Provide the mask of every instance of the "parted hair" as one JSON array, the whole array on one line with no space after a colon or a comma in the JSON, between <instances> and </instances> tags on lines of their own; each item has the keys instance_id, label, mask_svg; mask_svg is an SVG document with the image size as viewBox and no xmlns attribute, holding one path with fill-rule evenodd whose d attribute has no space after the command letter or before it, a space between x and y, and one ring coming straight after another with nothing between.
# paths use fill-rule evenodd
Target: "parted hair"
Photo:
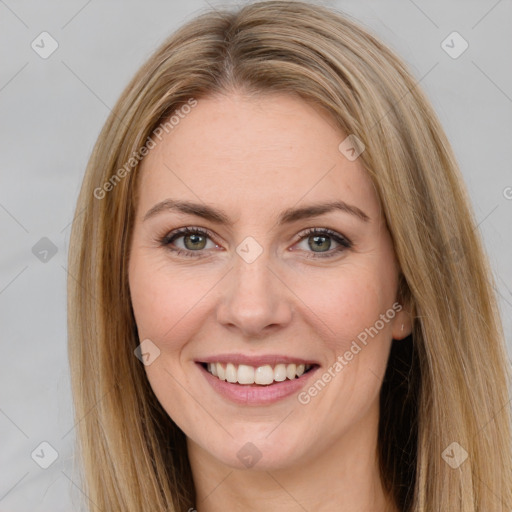
<instances>
[{"instance_id":1,"label":"parted hair","mask_svg":"<svg viewBox=\"0 0 512 512\"><path fill-rule=\"evenodd\" d=\"M393 342L380 397L379 466L386 491L402 512L495 512L512 510L512 457L509 394L510 372L492 276L458 167L446 136L430 104L417 82L394 52L348 16L320 5L296 1L263 1L229 9L207 11L184 24L154 52L125 89L101 131L87 167L76 208L69 249L68 310L69 352L77 429L77 455L89 508L112 512L184 512L195 506L195 491L186 448L185 436L157 401L134 351L140 342L131 305L127 268L137 195L139 158L112 184L112 177L144 146L155 129L192 98L198 101L209 95L243 91L249 94L286 93L297 95L331 114L342 133L355 135L366 147L359 158L375 185L400 266L400 300L411 310L414 330L407 339ZM460 465L446 462L464 453L468 456ZM108 194L95 192L110 180Z\"/></svg>"}]
</instances>

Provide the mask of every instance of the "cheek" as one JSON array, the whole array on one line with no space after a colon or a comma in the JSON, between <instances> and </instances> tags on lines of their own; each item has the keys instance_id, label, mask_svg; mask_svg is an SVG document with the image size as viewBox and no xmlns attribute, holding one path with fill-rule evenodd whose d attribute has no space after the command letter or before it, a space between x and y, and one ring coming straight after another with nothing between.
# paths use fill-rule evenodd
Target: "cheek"
<instances>
[{"instance_id":1,"label":"cheek","mask_svg":"<svg viewBox=\"0 0 512 512\"><path fill-rule=\"evenodd\" d=\"M130 289L133 308L140 340L149 338L160 346L165 345L166 350L171 350L179 347L172 347L167 340L181 339L180 333L188 326L192 317L201 311L201 300L212 286L206 276L200 277L189 271L185 272L175 268L171 272L165 269L161 262L152 262L135 257L130 264Z\"/></svg>"},{"instance_id":2,"label":"cheek","mask_svg":"<svg viewBox=\"0 0 512 512\"><path fill-rule=\"evenodd\" d=\"M328 392L319 397L316 403L317 411L324 411L325 415L332 416L333 425L345 425L348 417L354 420L362 416L374 401L379 391L386 368L392 336L392 323L396 313L395 305L396 276L390 267L370 266L360 267L348 266L333 280L324 280L319 287L310 287L310 301L308 305L320 320L317 325L322 331L323 347L328 346L330 358L318 379L324 375L328 386ZM314 389L311 396L317 394Z\"/></svg>"},{"instance_id":3,"label":"cheek","mask_svg":"<svg viewBox=\"0 0 512 512\"><path fill-rule=\"evenodd\" d=\"M388 268L386 273L377 267L347 265L338 272L329 274L319 278L319 274L315 274L315 279L310 279L306 276L302 280L297 282L295 289L298 297L302 299L299 303L301 308L301 316L308 318L326 347L338 354L350 349L351 342L378 322L379 332L384 338L391 332L391 321L385 322L381 326L380 315L385 314L394 302L395 292L395 279Z\"/></svg>"},{"instance_id":4,"label":"cheek","mask_svg":"<svg viewBox=\"0 0 512 512\"><path fill-rule=\"evenodd\" d=\"M202 306L201 299L211 287L202 279L191 278L191 272L181 272L175 268L170 273L160 261L154 261L143 255L135 255L130 263L129 278L133 309L140 341L148 339L156 344L160 352L153 362L145 367L147 378L157 398L169 415L184 430L190 430L190 425L201 425L201 410L188 400L189 396L184 390L191 386L187 369L181 366L183 351L189 339L193 339L195 330L199 330L202 322L197 322L197 316L201 314Z\"/></svg>"},{"instance_id":5,"label":"cheek","mask_svg":"<svg viewBox=\"0 0 512 512\"><path fill-rule=\"evenodd\" d=\"M392 336L392 322L396 312L394 308L396 288L396 277L389 265L384 268L378 265L348 265L334 275L313 282L303 281L302 289L296 293L300 296L308 298L301 314L311 320L313 330L317 333L318 353L325 353L324 366L317 378L328 384L324 393L324 383L314 382L301 399L313 401L316 414L330 418L334 430L341 425L348 428L348 424L365 414L378 395L382 379L385 373Z\"/></svg>"}]
</instances>

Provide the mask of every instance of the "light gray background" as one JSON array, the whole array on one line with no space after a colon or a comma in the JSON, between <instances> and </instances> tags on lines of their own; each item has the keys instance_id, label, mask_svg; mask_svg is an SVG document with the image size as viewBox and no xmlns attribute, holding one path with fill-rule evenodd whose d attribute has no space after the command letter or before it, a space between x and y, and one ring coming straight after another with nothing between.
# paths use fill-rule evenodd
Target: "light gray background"
<instances>
[{"instance_id":1,"label":"light gray background","mask_svg":"<svg viewBox=\"0 0 512 512\"><path fill-rule=\"evenodd\" d=\"M0 378L0 512L79 511L80 482L72 467L74 433L67 358L65 286L70 223L81 180L92 146L111 108L132 75L167 35L209 5L204 1L70 1L0 0L0 58L1 179L0 198L1 252L0 293L1 339ZM323 2L355 16L404 58L430 98L444 126L460 163L495 273L509 349L512 345L512 187L512 112L512 1L480 0L436 1L416 0L368 1L337 1ZM47 30L60 46L48 59L42 59L31 47L31 43L42 32ZM42 441L52 444L59 456L48 469L41 469L30 456ZM469 48L455 60L441 48L441 42L455 30L469 43ZM57 247L57 253L44 263L33 254L32 247L45 236ZM209 0L214 7L236 4Z\"/></svg>"}]
</instances>

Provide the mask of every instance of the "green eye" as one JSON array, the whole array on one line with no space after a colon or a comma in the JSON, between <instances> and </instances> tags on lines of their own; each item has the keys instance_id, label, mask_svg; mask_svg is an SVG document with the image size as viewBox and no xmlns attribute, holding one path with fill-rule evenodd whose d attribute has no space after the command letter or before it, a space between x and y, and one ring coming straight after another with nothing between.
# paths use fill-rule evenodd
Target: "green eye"
<instances>
[{"instance_id":1,"label":"green eye","mask_svg":"<svg viewBox=\"0 0 512 512\"><path fill-rule=\"evenodd\" d=\"M320 236L314 235L316 236L309 237L308 240L308 244L311 249L316 249L316 248L320 249L320 252L324 252L330 249L331 243L329 237L324 236Z\"/></svg>"},{"instance_id":2,"label":"green eye","mask_svg":"<svg viewBox=\"0 0 512 512\"><path fill-rule=\"evenodd\" d=\"M311 250L305 252L312 252L315 254L307 257L316 258L326 258L334 256L343 251L352 247L351 243L348 239L336 232L325 228L313 228L301 234L300 244L307 239L307 247ZM340 246L331 250L332 242L333 241Z\"/></svg>"},{"instance_id":3,"label":"green eye","mask_svg":"<svg viewBox=\"0 0 512 512\"><path fill-rule=\"evenodd\" d=\"M187 227L172 232L168 234L160 241L162 246L166 247L173 252L180 256L193 257L203 257L209 240L213 242L214 248L220 247L212 241L212 234L203 228ZM342 235L334 231L324 228L312 228L299 235L300 239L298 243L302 243L307 241L307 248L301 249L305 252L311 254L305 257L312 258L325 258L332 257L343 251L352 247L351 242ZM183 239L183 248L174 246L175 242L180 239ZM339 247L331 248L334 241Z\"/></svg>"},{"instance_id":4,"label":"green eye","mask_svg":"<svg viewBox=\"0 0 512 512\"><path fill-rule=\"evenodd\" d=\"M197 250L204 249L206 245L207 238L203 235L192 233L194 234L182 235L186 248L190 250ZM187 243L187 241L190 241L190 247Z\"/></svg>"},{"instance_id":5,"label":"green eye","mask_svg":"<svg viewBox=\"0 0 512 512\"><path fill-rule=\"evenodd\" d=\"M200 228L192 228L186 227L170 233L161 240L161 244L181 256L181 255L193 257L200 257L200 254L193 254L196 253L201 253L206 247L208 241L211 237L210 233ZM177 247L173 247L174 242L179 239L183 239L184 249Z\"/></svg>"}]
</instances>

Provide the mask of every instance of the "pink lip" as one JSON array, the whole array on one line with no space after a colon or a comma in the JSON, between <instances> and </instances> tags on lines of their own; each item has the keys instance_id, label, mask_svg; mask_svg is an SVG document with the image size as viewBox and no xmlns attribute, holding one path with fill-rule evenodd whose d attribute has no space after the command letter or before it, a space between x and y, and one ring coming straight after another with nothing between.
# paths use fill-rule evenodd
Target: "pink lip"
<instances>
[{"instance_id":1,"label":"pink lip","mask_svg":"<svg viewBox=\"0 0 512 512\"><path fill-rule=\"evenodd\" d=\"M305 360L301 358L297 358L284 355L275 354L271 354L256 356L250 356L242 354L220 354L214 356L206 357L202 359L196 359L196 362L201 363L224 363L222 364L232 363L236 365L242 364L255 367L266 365L274 366L279 363L288 364L294 363L297 364L303 364L318 365L318 362L311 360Z\"/></svg>"},{"instance_id":2,"label":"pink lip","mask_svg":"<svg viewBox=\"0 0 512 512\"><path fill-rule=\"evenodd\" d=\"M244 385L223 381L209 373L199 362L197 365L207 381L217 393L235 403L241 405L269 405L290 396L298 393L307 383L313 374L318 370L319 366L316 366L299 378L277 382L267 386L257 385ZM225 362L222 360L216 359L208 362ZM236 364L246 364L253 365L249 361ZM235 359L228 360L235 363ZM259 363L262 359L258 358ZM302 360L293 360L299 362ZM261 366L260 362L257 366Z\"/></svg>"}]
</instances>

